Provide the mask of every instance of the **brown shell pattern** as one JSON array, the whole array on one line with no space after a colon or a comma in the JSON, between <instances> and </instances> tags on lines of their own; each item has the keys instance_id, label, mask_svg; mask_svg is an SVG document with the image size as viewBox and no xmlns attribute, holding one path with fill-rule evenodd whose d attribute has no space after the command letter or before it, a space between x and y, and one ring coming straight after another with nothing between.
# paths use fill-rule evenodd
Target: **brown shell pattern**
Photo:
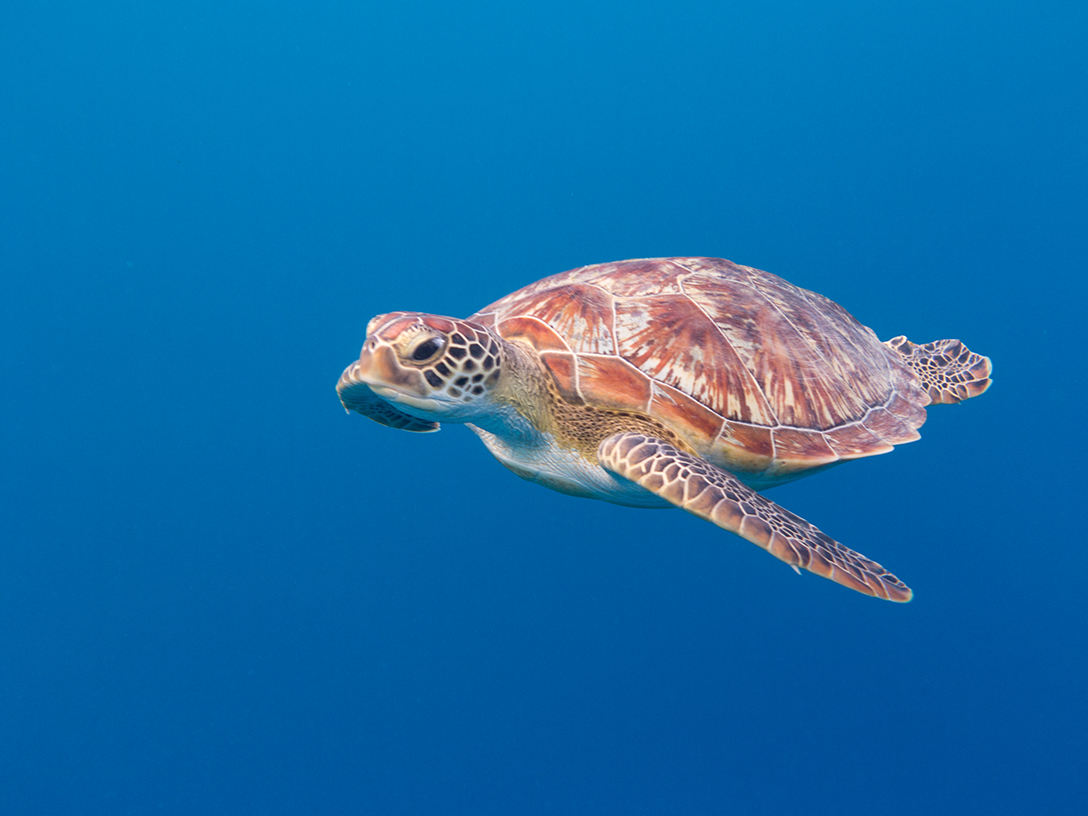
<instances>
[{"instance_id":1,"label":"brown shell pattern","mask_svg":"<svg viewBox=\"0 0 1088 816\"><path fill-rule=\"evenodd\" d=\"M471 317L507 338L532 343L565 397L574 403L644 413L674 429L701 455L743 470L787 472L888 451L893 445L917 439L928 399L910 370L875 335L835 302L760 270L710 258L671 258L626 261L583 267L543 279L505 297Z\"/></svg>"}]
</instances>

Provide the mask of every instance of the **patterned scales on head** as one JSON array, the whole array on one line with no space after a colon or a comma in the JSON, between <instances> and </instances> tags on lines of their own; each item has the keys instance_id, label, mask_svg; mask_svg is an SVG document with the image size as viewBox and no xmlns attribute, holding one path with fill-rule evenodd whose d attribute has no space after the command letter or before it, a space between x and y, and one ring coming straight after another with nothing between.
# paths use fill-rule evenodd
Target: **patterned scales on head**
<instances>
[{"instance_id":1,"label":"patterned scales on head","mask_svg":"<svg viewBox=\"0 0 1088 816\"><path fill-rule=\"evenodd\" d=\"M639 506L678 506L764 547L781 559L878 597L908 601L911 591L879 565L853 552L755 492L848 460L890 451L894 445L916 440L929 404L959 402L989 387L990 362L952 339L918 346L901 337L883 343L839 305L771 274L718 259L674 258L627 261L586 267L548 277L497 301L464 321L401 311L372 320L361 360L348 368L337 387L346 406L384 423L409 430L435 430L439 419L466 422L505 465L520 475L565 492Z\"/></svg>"}]
</instances>

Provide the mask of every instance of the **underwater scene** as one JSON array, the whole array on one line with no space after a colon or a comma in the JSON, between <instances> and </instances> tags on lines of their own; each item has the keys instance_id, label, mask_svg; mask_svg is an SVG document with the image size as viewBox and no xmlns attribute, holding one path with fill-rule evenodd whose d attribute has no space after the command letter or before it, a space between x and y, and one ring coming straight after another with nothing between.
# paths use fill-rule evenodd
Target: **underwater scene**
<instances>
[{"instance_id":1,"label":"underwater scene","mask_svg":"<svg viewBox=\"0 0 1088 816\"><path fill-rule=\"evenodd\" d=\"M43 0L0 10L0 814L1082 814L1088 795L1088 644L1084 342L1088 224L1088 5L1073 3L554 2L103 2Z\"/></svg>"}]
</instances>

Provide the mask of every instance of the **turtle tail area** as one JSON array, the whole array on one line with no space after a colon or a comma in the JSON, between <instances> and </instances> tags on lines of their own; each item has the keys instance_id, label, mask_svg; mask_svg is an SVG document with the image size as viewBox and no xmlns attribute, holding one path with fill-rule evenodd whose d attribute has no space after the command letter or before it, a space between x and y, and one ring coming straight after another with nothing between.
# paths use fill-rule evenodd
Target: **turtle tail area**
<instances>
[{"instance_id":1,"label":"turtle tail area","mask_svg":"<svg viewBox=\"0 0 1088 816\"><path fill-rule=\"evenodd\" d=\"M898 336L885 342L886 346L897 352L915 374L930 397L930 404L952 404L982 394L991 384L990 376L992 369L990 359L971 351L958 340L949 339L918 345L911 342L904 336Z\"/></svg>"}]
</instances>

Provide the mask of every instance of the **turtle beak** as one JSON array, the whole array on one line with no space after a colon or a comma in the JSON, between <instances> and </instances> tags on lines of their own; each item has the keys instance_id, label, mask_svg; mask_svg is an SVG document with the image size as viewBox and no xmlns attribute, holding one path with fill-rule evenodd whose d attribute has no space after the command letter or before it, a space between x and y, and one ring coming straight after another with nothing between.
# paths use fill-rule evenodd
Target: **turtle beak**
<instances>
[{"instance_id":1,"label":"turtle beak","mask_svg":"<svg viewBox=\"0 0 1088 816\"><path fill-rule=\"evenodd\" d=\"M348 366L342 374L337 384L337 391L346 409L352 409L353 395L368 396L373 393L391 402L396 402L401 395L421 398L427 395L426 384L421 372L401 367L391 346L368 340L361 353L359 359Z\"/></svg>"},{"instance_id":2,"label":"turtle beak","mask_svg":"<svg viewBox=\"0 0 1088 816\"><path fill-rule=\"evenodd\" d=\"M336 390L342 404L347 412L354 410L364 414L361 408L374 400L374 393L365 379L365 369L360 369L360 361L355 361L344 370L337 383Z\"/></svg>"},{"instance_id":3,"label":"turtle beak","mask_svg":"<svg viewBox=\"0 0 1088 816\"><path fill-rule=\"evenodd\" d=\"M421 419L405 412L393 405L399 398L398 392L380 383L371 386L370 379L374 355L365 349L361 357L346 368L337 382L336 390L343 406L347 412L354 411L383 425L411 432L431 432L439 430L439 422Z\"/></svg>"}]
</instances>

